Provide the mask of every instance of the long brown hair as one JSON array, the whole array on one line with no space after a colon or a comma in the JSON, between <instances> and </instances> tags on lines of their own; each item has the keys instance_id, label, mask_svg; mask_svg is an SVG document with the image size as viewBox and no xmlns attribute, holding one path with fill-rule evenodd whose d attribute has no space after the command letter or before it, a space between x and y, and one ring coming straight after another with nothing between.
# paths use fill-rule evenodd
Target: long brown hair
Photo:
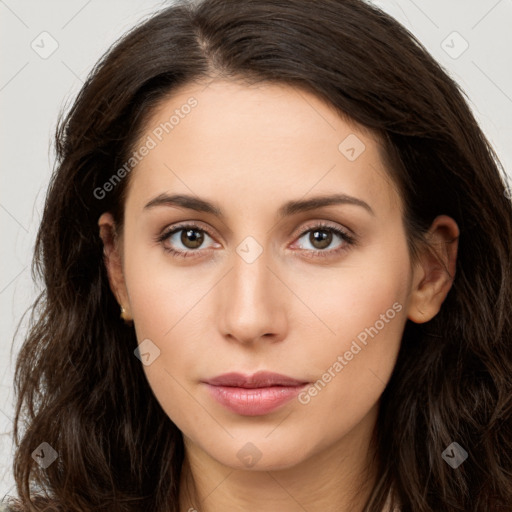
<instances>
[{"instance_id":1,"label":"long brown hair","mask_svg":"<svg viewBox=\"0 0 512 512\"><path fill-rule=\"evenodd\" d=\"M395 490L403 512L481 511L510 512L512 501L512 205L506 193L505 175L497 157L478 126L457 84L444 72L413 35L386 14L360 0L207 0L200 2L180 2L157 13L119 40L94 67L68 114L60 121L56 136L56 162L35 247L33 274L43 280L44 290L33 305L30 329L17 360L15 381L17 400L14 430L17 447L14 468L20 510L177 512L180 473L184 455L182 436L153 396L139 360L132 354L137 345L134 328L120 321L118 305L109 287L97 224L100 214L110 210L121 228L128 175L106 195L97 192L129 158L150 112L179 85L216 77L290 84L316 94L345 115L379 134L390 174L400 190L405 207L404 218L412 254L436 215L445 214L455 219L460 230L457 270L454 283L438 315L425 324L406 323L398 361L382 397L376 429L379 477L365 508L366 512L381 511L390 488ZM455 470L443 460L442 453L454 440L470 454L467 460ZM45 441L59 454L56 461L44 469L36 463L31 453Z\"/></svg>"}]
</instances>

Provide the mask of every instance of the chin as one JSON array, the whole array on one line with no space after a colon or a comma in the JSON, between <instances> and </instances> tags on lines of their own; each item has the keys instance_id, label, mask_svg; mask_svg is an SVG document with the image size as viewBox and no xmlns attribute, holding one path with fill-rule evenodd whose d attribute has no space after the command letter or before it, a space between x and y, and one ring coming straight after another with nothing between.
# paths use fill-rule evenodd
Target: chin
<instances>
[{"instance_id":1,"label":"chin","mask_svg":"<svg viewBox=\"0 0 512 512\"><path fill-rule=\"evenodd\" d=\"M287 435L287 442L283 443L283 438L273 439L269 437L265 438L265 435L251 437L245 436L243 438L227 439L223 442L213 443L209 440L204 447L207 453L218 462L233 469L254 471L285 470L298 465L308 459L314 450L313 446L305 447L304 442L305 434L297 435L295 442L293 438Z\"/></svg>"}]
</instances>

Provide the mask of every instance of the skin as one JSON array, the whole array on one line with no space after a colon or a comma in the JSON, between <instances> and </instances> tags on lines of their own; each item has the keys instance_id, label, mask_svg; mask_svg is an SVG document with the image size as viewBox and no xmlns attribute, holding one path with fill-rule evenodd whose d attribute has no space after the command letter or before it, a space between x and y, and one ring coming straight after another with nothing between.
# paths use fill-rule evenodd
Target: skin
<instances>
[{"instance_id":1,"label":"skin","mask_svg":"<svg viewBox=\"0 0 512 512\"><path fill-rule=\"evenodd\" d=\"M134 324L139 343L148 338L160 349L160 356L143 369L160 405L183 433L186 450L180 496L180 510L223 511L361 511L376 477L370 444L381 395L394 368L406 319L422 323L436 316L451 286L455 270L458 228L454 220L444 215L435 218L428 235L435 253L423 249L417 261L410 260L402 216L402 201L383 164L378 139L362 127L341 117L318 97L286 85L268 84L253 86L218 79L208 84L189 84L178 89L152 113L141 143L193 95L199 104L130 172L123 233L113 238L116 226L108 211L98 219L112 291ZM263 416L241 416L226 409L210 396L201 381L231 371L249 374L265 369L314 383L347 351L358 334L373 325L397 302L402 308L349 362L305 405L296 399ZM347 194L367 203L373 212L354 204L337 204L278 218L277 211L285 202L336 193ZM212 214L168 205L144 208L147 203L162 193L195 195L215 203L226 215L221 219ZM193 221L210 232L199 247L180 241L181 231L161 243L154 239L168 227L184 221ZM349 245L334 232L327 248L310 236L319 221L357 234L357 244ZM364 143L366 149L352 162L337 147L351 133ZM250 264L235 250L250 235L263 252ZM250 441L261 457L251 468L236 455ZM168 246L191 253L192 257L179 258L163 250ZM324 257L313 254L315 249L331 255Z\"/></svg>"}]
</instances>

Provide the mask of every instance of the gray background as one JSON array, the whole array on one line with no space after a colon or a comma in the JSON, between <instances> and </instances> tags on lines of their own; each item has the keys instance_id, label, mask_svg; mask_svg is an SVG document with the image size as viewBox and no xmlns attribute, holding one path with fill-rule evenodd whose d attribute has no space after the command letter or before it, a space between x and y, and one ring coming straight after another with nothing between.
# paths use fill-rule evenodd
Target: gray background
<instances>
[{"instance_id":1,"label":"gray background","mask_svg":"<svg viewBox=\"0 0 512 512\"><path fill-rule=\"evenodd\" d=\"M0 441L0 497L13 492L13 479L11 475L12 451L13 374L16 356L25 330L26 317L13 344L15 328L39 290L31 281L30 268L33 246L53 162L52 138L58 114L74 98L90 69L112 42L135 24L169 2L122 0L60 0L0 0L0 111L2 121L0 125L1 162L0 181ZM382 0L374 2L408 27L464 89L477 119L496 150L507 172L512 175L512 0Z\"/></svg>"}]
</instances>

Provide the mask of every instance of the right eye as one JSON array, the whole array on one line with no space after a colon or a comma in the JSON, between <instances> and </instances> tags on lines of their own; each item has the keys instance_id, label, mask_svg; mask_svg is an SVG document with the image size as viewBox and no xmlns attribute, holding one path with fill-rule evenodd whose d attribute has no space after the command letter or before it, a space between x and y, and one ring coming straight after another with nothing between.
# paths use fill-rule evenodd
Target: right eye
<instances>
[{"instance_id":1,"label":"right eye","mask_svg":"<svg viewBox=\"0 0 512 512\"><path fill-rule=\"evenodd\" d=\"M191 253L197 253L200 246L204 243L205 237L212 238L206 231L195 224L182 224L177 226L172 226L164 231L156 240L162 244L165 251L170 253L178 257L196 257Z\"/></svg>"}]
</instances>

